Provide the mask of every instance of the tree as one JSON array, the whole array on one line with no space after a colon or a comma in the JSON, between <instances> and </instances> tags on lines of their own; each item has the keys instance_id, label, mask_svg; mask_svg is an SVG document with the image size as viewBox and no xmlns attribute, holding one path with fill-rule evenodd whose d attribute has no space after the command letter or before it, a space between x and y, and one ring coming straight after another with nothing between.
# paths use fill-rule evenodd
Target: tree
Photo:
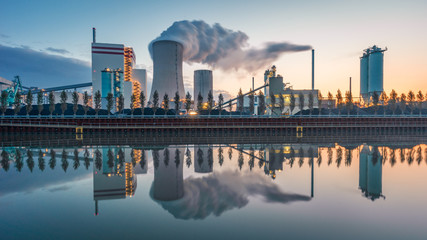
<instances>
[{"instance_id":1,"label":"tree","mask_svg":"<svg viewBox=\"0 0 427 240\"><path fill-rule=\"evenodd\" d=\"M310 115L312 115L312 113L314 106L314 97L312 92L310 92L308 98L309 96L308 102L308 106L310 110Z\"/></svg>"},{"instance_id":2,"label":"tree","mask_svg":"<svg viewBox=\"0 0 427 240\"><path fill-rule=\"evenodd\" d=\"M13 102L14 107L14 112L16 116L19 112L21 108L21 95L19 91L15 94L14 103Z\"/></svg>"},{"instance_id":3,"label":"tree","mask_svg":"<svg viewBox=\"0 0 427 240\"><path fill-rule=\"evenodd\" d=\"M94 97L94 102L95 112L98 117L98 113L101 107L101 94L99 90L95 92Z\"/></svg>"},{"instance_id":4,"label":"tree","mask_svg":"<svg viewBox=\"0 0 427 240\"><path fill-rule=\"evenodd\" d=\"M159 95L156 89L155 92L153 94L152 109L153 107L154 114L156 114L156 112L159 106Z\"/></svg>"},{"instance_id":5,"label":"tree","mask_svg":"<svg viewBox=\"0 0 427 240\"><path fill-rule=\"evenodd\" d=\"M341 114L341 110L343 102L343 99L341 91L338 88L336 97L338 110L339 111L339 115Z\"/></svg>"},{"instance_id":6,"label":"tree","mask_svg":"<svg viewBox=\"0 0 427 240\"><path fill-rule=\"evenodd\" d=\"M221 92L218 97L218 105L219 115L223 114L222 113L223 106L222 106L224 102L224 98Z\"/></svg>"},{"instance_id":7,"label":"tree","mask_svg":"<svg viewBox=\"0 0 427 240\"><path fill-rule=\"evenodd\" d=\"M331 113L331 111L333 103L333 96L330 91L329 93L328 91L328 104L329 116Z\"/></svg>"},{"instance_id":8,"label":"tree","mask_svg":"<svg viewBox=\"0 0 427 240\"><path fill-rule=\"evenodd\" d=\"M67 101L68 97L65 91L66 90L63 90L60 95L60 99L62 114L64 117L65 113L65 112L67 108Z\"/></svg>"},{"instance_id":9,"label":"tree","mask_svg":"<svg viewBox=\"0 0 427 240\"><path fill-rule=\"evenodd\" d=\"M403 116L406 109L406 96L403 92L400 97L400 103L401 113Z\"/></svg>"},{"instance_id":10,"label":"tree","mask_svg":"<svg viewBox=\"0 0 427 240\"><path fill-rule=\"evenodd\" d=\"M51 118L52 116L52 115L55 109L55 97L53 92L51 91L48 96L49 106L49 110Z\"/></svg>"},{"instance_id":11,"label":"tree","mask_svg":"<svg viewBox=\"0 0 427 240\"><path fill-rule=\"evenodd\" d=\"M298 95L299 99L300 115L304 114L303 113L303 109L305 104L305 100L304 96L302 92L301 91Z\"/></svg>"},{"instance_id":12,"label":"tree","mask_svg":"<svg viewBox=\"0 0 427 240\"><path fill-rule=\"evenodd\" d=\"M137 101L135 93L132 93L131 97L130 106L131 111L131 115L133 118L134 111L137 104Z\"/></svg>"},{"instance_id":13,"label":"tree","mask_svg":"<svg viewBox=\"0 0 427 240\"><path fill-rule=\"evenodd\" d=\"M323 97L320 91L318 91L318 105L319 115L321 115L322 105Z\"/></svg>"},{"instance_id":14,"label":"tree","mask_svg":"<svg viewBox=\"0 0 427 240\"><path fill-rule=\"evenodd\" d=\"M347 91L346 92L346 102L347 114L349 115L351 110L353 109L353 101L351 92Z\"/></svg>"},{"instance_id":15,"label":"tree","mask_svg":"<svg viewBox=\"0 0 427 240\"><path fill-rule=\"evenodd\" d=\"M214 101L213 96L211 89L208 94L207 101L208 105L207 105L209 113L209 116L213 107L213 99Z\"/></svg>"},{"instance_id":16,"label":"tree","mask_svg":"<svg viewBox=\"0 0 427 240\"><path fill-rule=\"evenodd\" d=\"M409 91L408 95L407 96L408 104L410 108L411 114L413 114L413 111L415 99L415 95L413 91Z\"/></svg>"},{"instance_id":17,"label":"tree","mask_svg":"<svg viewBox=\"0 0 427 240\"><path fill-rule=\"evenodd\" d=\"M89 96L87 92L88 91L85 91L83 97L83 107L85 116L86 116L89 109Z\"/></svg>"},{"instance_id":18,"label":"tree","mask_svg":"<svg viewBox=\"0 0 427 240\"><path fill-rule=\"evenodd\" d=\"M258 115L264 115L265 109L266 109L265 102L265 97L262 91L260 90L258 95L259 101L258 111Z\"/></svg>"},{"instance_id":19,"label":"tree","mask_svg":"<svg viewBox=\"0 0 427 240\"><path fill-rule=\"evenodd\" d=\"M388 97L386 93L387 92L382 92L379 99L382 105L383 105L383 110L385 116L386 113L386 106L388 101Z\"/></svg>"},{"instance_id":20,"label":"tree","mask_svg":"<svg viewBox=\"0 0 427 240\"><path fill-rule=\"evenodd\" d=\"M108 93L106 98L107 102L107 107L108 115L109 117L112 109L113 109L114 103L114 97L112 93L110 93L112 92Z\"/></svg>"},{"instance_id":21,"label":"tree","mask_svg":"<svg viewBox=\"0 0 427 240\"><path fill-rule=\"evenodd\" d=\"M185 107L187 114L191 108L191 101L192 97L190 93L188 91L185 98Z\"/></svg>"},{"instance_id":22,"label":"tree","mask_svg":"<svg viewBox=\"0 0 427 240\"><path fill-rule=\"evenodd\" d=\"M169 97L167 93L166 92L163 98L163 108L165 111L165 115L166 113L169 109Z\"/></svg>"},{"instance_id":23,"label":"tree","mask_svg":"<svg viewBox=\"0 0 427 240\"><path fill-rule=\"evenodd\" d=\"M276 98L274 94L271 94L270 97L270 105L271 103L270 108L272 116L273 115L275 114L274 110L276 105Z\"/></svg>"},{"instance_id":24,"label":"tree","mask_svg":"<svg viewBox=\"0 0 427 240\"><path fill-rule=\"evenodd\" d=\"M77 92L78 91L74 91L72 94L73 111L73 112L75 116L77 111L78 110L78 106L79 96Z\"/></svg>"},{"instance_id":25,"label":"tree","mask_svg":"<svg viewBox=\"0 0 427 240\"><path fill-rule=\"evenodd\" d=\"M229 101L229 105L228 108L229 106L230 117L232 114L232 101Z\"/></svg>"},{"instance_id":26,"label":"tree","mask_svg":"<svg viewBox=\"0 0 427 240\"><path fill-rule=\"evenodd\" d=\"M33 95L31 89L30 89L27 94L26 101L25 100L26 104L26 108L27 116L29 115L32 109Z\"/></svg>"},{"instance_id":27,"label":"tree","mask_svg":"<svg viewBox=\"0 0 427 240\"><path fill-rule=\"evenodd\" d=\"M423 114L422 113L422 107L424 99L424 95L423 95L422 91L419 91L417 95L417 99L419 108L419 115Z\"/></svg>"},{"instance_id":28,"label":"tree","mask_svg":"<svg viewBox=\"0 0 427 240\"><path fill-rule=\"evenodd\" d=\"M202 111L203 98L200 92L199 93L197 99L197 110L200 114L201 109Z\"/></svg>"},{"instance_id":29,"label":"tree","mask_svg":"<svg viewBox=\"0 0 427 240\"><path fill-rule=\"evenodd\" d=\"M248 96L249 100L249 111L252 116L254 114L255 96L253 91L252 90L251 88L251 92Z\"/></svg>"},{"instance_id":30,"label":"tree","mask_svg":"<svg viewBox=\"0 0 427 240\"><path fill-rule=\"evenodd\" d=\"M390 94L390 101L389 99L388 103L391 107L391 109L394 116L397 106L397 94L394 89L393 89Z\"/></svg>"},{"instance_id":31,"label":"tree","mask_svg":"<svg viewBox=\"0 0 427 240\"><path fill-rule=\"evenodd\" d=\"M240 87L238 94L238 100L237 98L238 104L238 110L240 113L240 115L242 115L244 108L244 99L242 91L242 90Z\"/></svg>"},{"instance_id":32,"label":"tree","mask_svg":"<svg viewBox=\"0 0 427 240\"><path fill-rule=\"evenodd\" d=\"M38 115L41 115L41 113L43 109L43 92L41 91L40 90L37 94L37 103L38 111Z\"/></svg>"},{"instance_id":33,"label":"tree","mask_svg":"<svg viewBox=\"0 0 427 240\"><path fill-rule=\"evenodd\" d=\"M371 97L375 112L375 116L377 113L379 100L379 96L377 92L375 90L372 95L372 97Z\"/></svg>"},{"instance_id":34,"label":"tree","mask_svg":"<svg viewBox=\"0 0 427 240\"><path fill-rule=\"evenodd\" d=\"M176 116L178 113L179 115L180 103L180 98L178 90L175 94L174 101L174 106Z\"/></svg>"},{"instance_id":35,"label":"tree","mask_svg":"<svg viewBox=\"0 0 427 240\"><path fill-rule=\"evenodd\" d=\"M117 105L117 109L119 113L119 114L123 114L124 106L124 98L123 94L120 94L118 98Z\"/></svg>"},{"instance_id":36,"label":"tree","mask_svg":"<svg viewBox=\"0 0 427 240\"><path fill-rule=\"evenodd\" d=\"M290 100L290 113L289 113L291 116L296 106L296 100L295 95L293 91L291 91Z\"/></svg>"},{"instance_id":37,"label":"tree","mask_svg":"<svg viewBox=\"0 0 427 240\"><path fill-rule=\"evenodd\" d=\"M141 91L139 97L139 101L141 109L141 115L144 115L144 111L145 105L146 97L143 91Z\"/></svg>"},{"instance_id":38,"label":"tree","mask_svg":"<svg viewBox=\"0 0 427 240\"><path fill-rule=\"evenodd\" d=\"M2 91L1 94L1 107L2 115L4 115L6 110L7 110L8 104L8 95L7 91Z\"/></svg>"}]
</instances>

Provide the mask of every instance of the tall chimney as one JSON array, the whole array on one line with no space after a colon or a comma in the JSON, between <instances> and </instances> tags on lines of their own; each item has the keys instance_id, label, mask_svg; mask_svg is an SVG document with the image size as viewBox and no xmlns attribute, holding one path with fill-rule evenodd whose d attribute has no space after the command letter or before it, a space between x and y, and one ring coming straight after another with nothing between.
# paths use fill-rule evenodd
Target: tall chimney
<instances>
[{"instance_id":1,"label":"tall chimney","mask_svg":"<svg viewBox=\"0 0 427 240\"><path fill-rule=\"evenodd\" d=\"M254 89L254 77L252 77L252 92Z\"/></svg>"},{"instance_id":2,"label":"tall chimney","mask_svg":"<svg viewBox=\"0 0 427 240\"><path fill-rule=\"evenodd\" d=\"M96 28L93 28L93 43L96 43Z\"/></svg>"},{"instance_id":3,"label":"tall chimney","mask_svg":"<svg viewBox=\"0 0 427 240\"><path fill-rule=\"evenodd\" d=\"M352 86L351 82L352 80L350 76L349 83L349 91L351 95L352 93Z\"/></svg>"},{"instance_id":4,"label":"tall chimney","mask_svg":"<svg viewBox=\"0 0 427 240\"><path fill-rule=\"evenodd\" d=\"M314 65L315 51L316 50L312 49L312 90L314 90Z\"/></svg>"}]
</instances>

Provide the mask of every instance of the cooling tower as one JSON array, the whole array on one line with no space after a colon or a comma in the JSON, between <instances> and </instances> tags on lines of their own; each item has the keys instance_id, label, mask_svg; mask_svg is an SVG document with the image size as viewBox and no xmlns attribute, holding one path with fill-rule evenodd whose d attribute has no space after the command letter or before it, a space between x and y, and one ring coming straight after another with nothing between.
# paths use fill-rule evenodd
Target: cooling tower
<instances>
[{"instance_id":1,"label":"cooling tower","mask_svg":"<svg viewBox=\"0 0 427 240\"><path fill-rule=\"evenodd\" d=\"M203 102L207 102L209 91L212 91L212 95L213 93L213 75L211 70L197 70L195 71L194 72L194 93L193 97L195 101L195 106L197 106L197 101L199 93L200 93L203 98Z\"/></svg>"},{"instance_id":2,"label":"cooling tower","mask_svg":"<svg viewBox=\"0 0 427 240\"><path fill-rule=\"evenodd\" d=\"M185 95L182 72L183 54L183 46L179 42L164 40L160 40L162 41L157 41L152 44L153 62L153 82L151 91L150 96L150 101L152 101L153 93L157 90L159 97L159 101L160 103L162 98L166 92L171 100L174 96L177 91L182 99Z\"/></svg>"}]
</instances>

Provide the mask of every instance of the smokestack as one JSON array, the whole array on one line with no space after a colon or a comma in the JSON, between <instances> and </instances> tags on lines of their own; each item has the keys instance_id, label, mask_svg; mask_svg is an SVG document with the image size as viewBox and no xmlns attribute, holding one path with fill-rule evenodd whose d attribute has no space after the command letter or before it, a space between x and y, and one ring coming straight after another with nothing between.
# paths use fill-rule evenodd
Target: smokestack
<instances>
[{"instance_id":1,"label":"smokestack","mask_svg":"<svg viewBox=\"0 0 427 240\"><path fill-rule=\"evenodd\" d=\"M96 43L96 28L91 29L93 30L93 43Z\"/></svg>"},{"instance_id":2,"label":"smokestack","mask_svg":"<svg viewBox=\"0 0 427 240\"><path fill-rule=\"evenodd\" d=\"M254 89L254 77L252 77L252 92Z\"/></svg>"},{"instance_id":3,"label":"smokestack","mask_svg":"<svg viewBox=\"0 0 427 240\"><path fill-rule=\"evenodd\" d=\"M352 80L350 76L349 83L349 91L351 95L352 93L352 87L351 84L352 86L351 82Z\"/></svg>"},{"instance_id":4,"label":"smokestack","mask_svg":"<svg viewBox=\"0 0 427 240\"><path fill-rule=\"evenodd\" d=\"M315 55L315 51L316 50L312 49L312 90L314 90L314 63Z\"/></svg>"}]
</instances>

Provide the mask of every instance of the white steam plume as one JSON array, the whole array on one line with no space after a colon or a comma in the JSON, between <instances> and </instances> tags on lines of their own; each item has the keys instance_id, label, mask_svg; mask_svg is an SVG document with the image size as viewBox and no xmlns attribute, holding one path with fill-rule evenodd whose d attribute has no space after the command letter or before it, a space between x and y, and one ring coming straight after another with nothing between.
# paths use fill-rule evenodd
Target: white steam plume
<instances>
[{"instance_id":1,"label":"white steam plume","mask_svg":"<svg viewBox=\"0 0 427 240\"><path fill-rule=\"evenodd\" d=\"M188 63L201 63L224 70L237 69L241 68L251 72L256 70L263 69L279 58L281 54L289 52L296 52L310 50L312 47L308 45L298 45L285 42L266 42L262 48L250 48L247 43L248 37L245 33L224 28L219 24L210 25L202 21L183 21L175 22L157 38L150 42L149 49L152 58L152 44L157 41L162 40L170 40L178 42L182 44L184 48L184 60Z\"/></svg>"}]
</instances>

